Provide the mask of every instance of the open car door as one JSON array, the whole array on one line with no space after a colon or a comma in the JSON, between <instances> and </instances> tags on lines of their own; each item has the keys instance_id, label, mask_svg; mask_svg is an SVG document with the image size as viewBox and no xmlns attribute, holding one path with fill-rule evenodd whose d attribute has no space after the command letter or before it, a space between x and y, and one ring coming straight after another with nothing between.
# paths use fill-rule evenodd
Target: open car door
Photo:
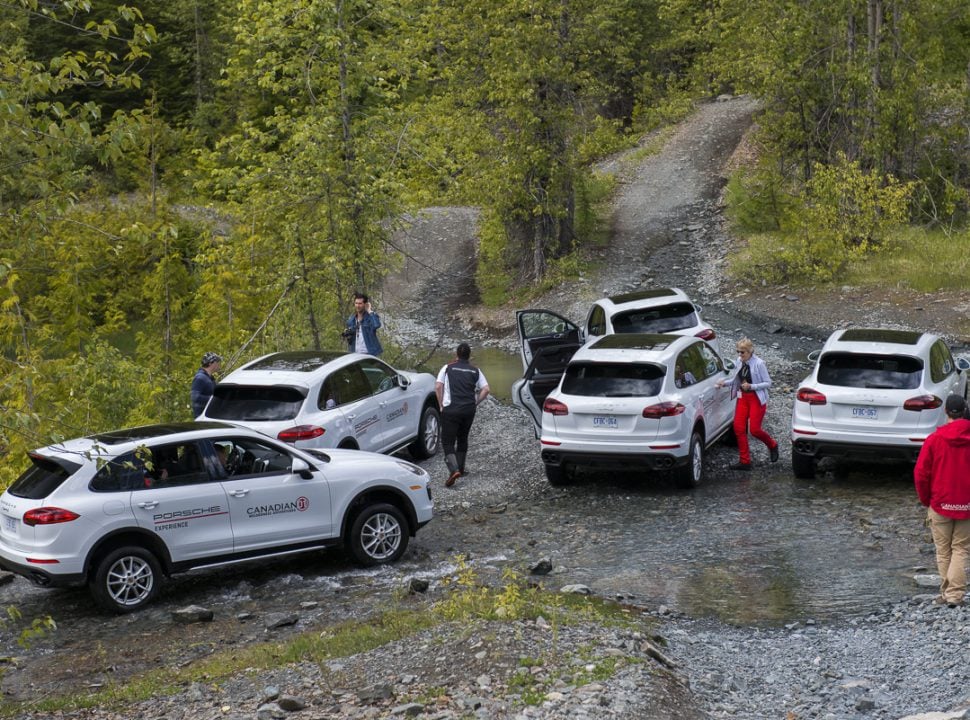
<instances>
[{"instance_id":1,"label":"open car door","mask_svg":"<svg viewBox=\"0 0 970 720\"><path fill-rule=\"evenodd\" d=\"M524 370L523 377L514 383L512 389L512 399L514 404L528 412L533 419L536 438L541 434L542 404L550 392L557 387L567 364L573 355L582 345L580 328L573 322L553 312L545 310L522 310L515 312Z\"/></svg>"}]
</instances>

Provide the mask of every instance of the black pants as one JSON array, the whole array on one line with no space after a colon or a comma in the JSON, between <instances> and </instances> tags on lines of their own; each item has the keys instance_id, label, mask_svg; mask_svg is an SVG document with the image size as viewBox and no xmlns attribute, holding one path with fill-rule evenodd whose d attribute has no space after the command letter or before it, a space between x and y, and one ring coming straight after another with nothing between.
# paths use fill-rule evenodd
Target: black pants
<instances>
[{"instance_id":1,"label":"black pants","mask_svg":"<svg viewBox=\"0 0 970 720\"><path fill-rule=\"evenodd\" d=\"M452 471L464 472L465 458L468 446L468 438L475 416L475 407L464 409L454 409L450 406L446 406L443 411L441 417L441 436L446 462ZM452 466L453 461L456 466Z\"/></svg>"}]
</instances>

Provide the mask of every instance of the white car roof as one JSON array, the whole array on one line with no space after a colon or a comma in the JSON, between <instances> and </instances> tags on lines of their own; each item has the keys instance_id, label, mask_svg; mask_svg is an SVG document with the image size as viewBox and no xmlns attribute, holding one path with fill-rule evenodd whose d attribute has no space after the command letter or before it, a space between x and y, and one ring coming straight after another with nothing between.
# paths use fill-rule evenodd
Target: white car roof
<instances>
[{"instance_id":1,"label":"white car roof","mask_svg":"<svg viewBox=\"0 0 970 720\"><path fill-rule=\"evenodd\" d=\"M653 362L666 364L675 358L687 346L701 341L697 337L668 334L627 333L607 335L577 350L570 362L584 361L607 362Z\"/></svg>"},{"instance_id":2,"label":"white car roof","mask_svg":"<svg viewBox=\"0 0 970 720\"><path fill-rule=\"evenodd\" d=\"M182 440L224 435L228 431L256 438L265 437L256 432L233 424L213 421L159 424L114 430L52 444L35 450L39 455L60 457L79 463L96 460L97 457L112 457L132 451L147 443L164 442L177 442Z\"/></svg>"},{"instance_id":3,"label":"white car roof","mask_svg":"<svg viewBox=\"0 0 970 720\"><path fill-rule=\"evenodd\" d=\"M595 304L600 304L611 313L628 308L647 308L662 305L668 305L675 302L692 302L688 296L680 288L650 288L652 289L641 290L605 297L597 300Z\"/></svg>"},{"instance_id":4,"label":"white car roof","mask_svg":"<svg viewBox=\"0 0 970 720\"><path fill-rule=\"evenodd\" d=\"M320 377L368 356L363 354L332 351L289 351L272 353L258 358L231 372L221 380L219 384L260 385L284 385L300 387L308 387Z\"/></svg>"},{"instance_id":5,"label":"white car roof","mask_svg":"<svg viewBox=\"0 0 970 720\"><path fill-rule=\"evenodd\" d=\"M841 352L875 354L898 354L916 356L925 356L934 342L938 340L938 336L917 331L879 328L851 328L835 331L828 339L823 347L823 352Z\"/></svg>"}]
</instances>

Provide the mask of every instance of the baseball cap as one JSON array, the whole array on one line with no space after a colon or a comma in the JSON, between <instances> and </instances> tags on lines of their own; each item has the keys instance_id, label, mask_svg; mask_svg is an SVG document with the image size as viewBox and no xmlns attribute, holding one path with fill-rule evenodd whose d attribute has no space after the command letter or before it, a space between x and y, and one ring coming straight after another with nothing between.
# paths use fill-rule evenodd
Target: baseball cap
<instances>
[{"instance_id":1,"label":"baseball cap","mask_svg":"<svg viewBox=\"0 0 970 720\"><path fill-rule=\"evenodd\" d=\"M947 397L945 405L945 411L948 416L952 418L958 418L962 417L966 414L967 406L965 399L962 396L953 394Z\"/></svg>"},{"instance_id":2,"label":"baseball cap","mask_svg":"<svg viewBox=\"0 0 970 720\"><path fill-rule=\"evenodd\" d=\"M206 353L202 356L201 365L204 367L216 362L222 362L222 357L216 353L211 351Z\"/></svg>"}]
</instances>

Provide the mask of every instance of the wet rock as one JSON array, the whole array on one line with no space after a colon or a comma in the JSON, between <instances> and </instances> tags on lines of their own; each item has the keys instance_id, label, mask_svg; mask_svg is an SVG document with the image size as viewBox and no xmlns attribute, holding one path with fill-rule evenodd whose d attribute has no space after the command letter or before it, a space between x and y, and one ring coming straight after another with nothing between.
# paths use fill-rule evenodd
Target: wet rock
<instances>
[{"instance_id":1,"label":"wet rock","mask_svg":"<svg viewBox=\"0 0 970 720\"><path fill-rule=\"evenodd\" d=\"M592 592L590 588L582 584L569 584L560 588L560 592L566 594L573 594L590 595Z\"/></svg>"},{"instance_id":2,"label":"wet rock","mask_svg":"<svg viewBox=\"0 0 970 720\"><path fill-rule=\"evenodd\" d=\"M551 561L547 558L543 558L530 568L530 573L534 575L547 575L552 571L553 567Z\"/></svg>"},{"instance_id":3,"label":"wet rock","mask_svg":"<svg viewBox=\"0 0 970 720\"><path fill-rule=\"evenodd\" d=\"M272 630L294 625L299 622L300 616L296 613L278 613L267 616L264 626L268 630Z\"/></svg>"},{"instance_id":4,"label":"wet rock","mask_svg":"<svg viewBox=\"0 0 970 720\"><path fill-rule=\"evenodd\" d=\"M409 703L392 708L391 713L394 716L414 717L421 714L424 710L424 706L422 704L414 702L415 703Z\"/></svg>"},{"instance_id":5,"label":"wet rock","mask_svg":"<svg viewBox=\"0 0 970 720\"><path fill-rule=\"evenodd\" d=\"M212 622L214 615L212 610L201 606L193 605L192 605L172 611L172 618L177 622L185 624L189 624L201 622Z\"/></svg>"},{"instance_id":6,"label":"wet rock","mask_svg":"<svg viewBox=\"0 0 970 720\"><path fill-rule=\"evenodd\" d=\"M390 699L393 695L393 689L391 685L387 684L378 684L358 691L357 696L358 700L363 703L371 703Z\"/></svg>"},{"instance_id":7,"label":"wet rock","mask_svg":"<svg viewBox=\"0 0 970 720\"><path fill-rule=\"evenodd\" d=\"M275 703L267 703L259 707L256 712L256 720L279 720L287 716L287 712Z\"/></svg>"},{"instance_id":8,"label":"wet rock","mask_svg":"<svg viewBox=\"0 0 970 720\"><path fill-rule=\"evenodd\" d=\"M426 592L429 588L429 582L426 580L418 578L412 578L408 584L408 589L410 594L421 594Z\"/></svg>"},{"instance_id":9,"label":"wet rock","mask_svg":"<svg viewBox=\"0 0 970 720\"><path fill-rule=\"evenodd\" d=\"M307 706L306 702L301 698L291 695L284 695L286 694L280 696L276 702L279 707L288 712L296 712L305 709Z\"/></svg>"},{"instance_id":10,"label":"wet rock","mask_svg":"<svg viewBox=\"0 0 970 720\"><path fill-rule=\"evenodd\" d=\"M913 576L914 583L919 587L932 588L938 588L940 585L940 576L937 574L917 574Z\"/></svg>"}]
</instances>

